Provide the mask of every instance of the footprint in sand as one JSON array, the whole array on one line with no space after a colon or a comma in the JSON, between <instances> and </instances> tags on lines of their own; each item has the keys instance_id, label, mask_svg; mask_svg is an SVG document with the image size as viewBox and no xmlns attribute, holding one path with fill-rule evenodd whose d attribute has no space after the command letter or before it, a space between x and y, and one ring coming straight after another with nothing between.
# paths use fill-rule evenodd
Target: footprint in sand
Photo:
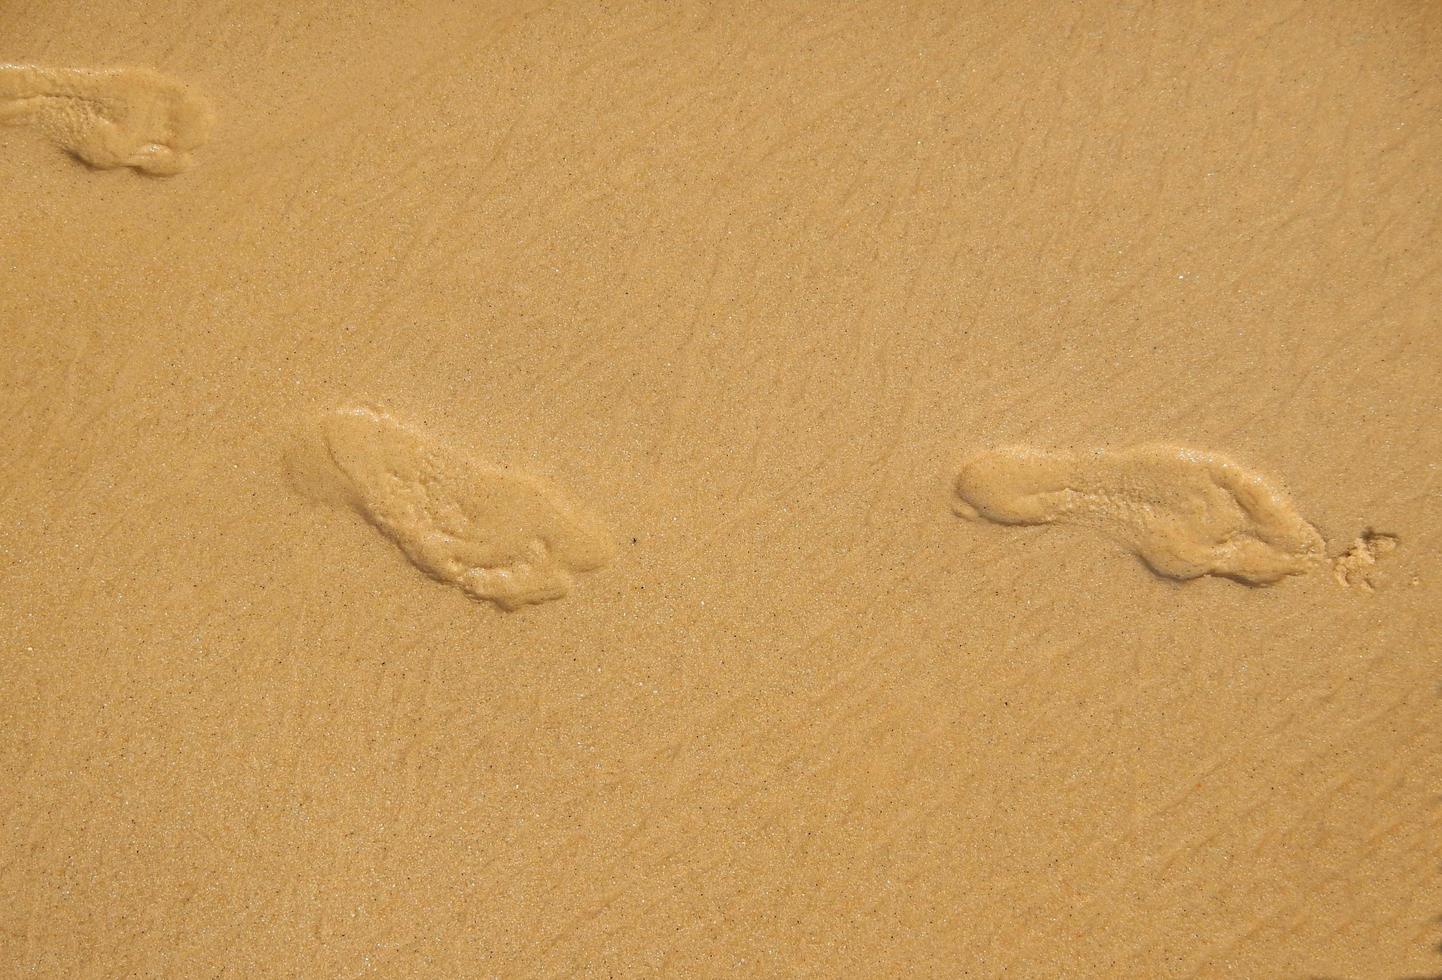
<instances>
[{"instance_id":1,"label":"footprint in sand","mask_svg":"<svg viewBox=\"0 0 1442 980\"><path fill-rule=\"evenodd\" d=\"M1369 591L1374 591L1382 584L1382 578L1379 574L1379 560L1397 549L1399 539L1394 535L1367 529L1358 536L1350 549L1332 561L1334 576L1338 584L1356 587Z\"/></svg>"},{"instance_id":2,"label":"footprint in sand","mask_svg":"<svg viewBox=\"0 0 1442 980\"><path fill-rule=\"evenodd\" d=\"M103 169L129 167L154 175L173 175L190 167L190 152L206 142L214 118L207 104L180 82L145 68L100 70L55 69L26 65L0 64L0 125L29 125L90 166Z\"/></svg>"},{"instance_id":3,"label":"footprint in sand","mask_svg":"<svg viewBox=\"0 0 1442 980\"><path fill-rule=\"evenodd\" d=\"M1252 585L1269 585L1291 575L1302 574L1328 562L1321 533L1300 516L1287 494L1263 477L1218 454L1165 445L1080 453L1044 451L1021 446L983 452L964 463L956 480L956 509L962 516L1009 525L1071 524L1094 528L1120 542L1160 575L1183 581L1214 574ZM1339 570L1362 561L1349 553L1331 562L1342 582L1354 578Z\"/></svg>"},{"instance_id":4,"label":"footprint in sand","mask_svg":"<svg viewBox=\"0 0 1442 980\"><path fill-rule=\"evenodd\" d=\"M564 597L570 590L575 573L602 568L614 555L614 542L594 520L572 509L541 481L527 475L476 462L379 410L352 406L319 416L290 461L290 475L296 488L311 498L352 509L398 546L417 568L439 581L456 586L474 599L491 601L505 610Z\"/></svg>"}]
</instances>

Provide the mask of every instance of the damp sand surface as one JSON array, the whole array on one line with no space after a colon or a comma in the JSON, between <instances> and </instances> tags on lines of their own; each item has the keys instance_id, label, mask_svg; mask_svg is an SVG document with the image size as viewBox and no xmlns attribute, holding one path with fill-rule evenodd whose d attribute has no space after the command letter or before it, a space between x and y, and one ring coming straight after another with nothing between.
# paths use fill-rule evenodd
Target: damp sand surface
<instances>
[{"instance_id":1,"label":"damp sand surface","mask_svg":"<svg viewBox=\"0 0 1442 980\"><path fill-rule=\"evenodd\" d=\"M0 976L1272 976L1421 977L1442 973L1441 483L1438 189L1442 176L1442 9L1400 1L1325 5L557 4L516 2L331 5L0 2Z\"/></svg>"}]
</instances>

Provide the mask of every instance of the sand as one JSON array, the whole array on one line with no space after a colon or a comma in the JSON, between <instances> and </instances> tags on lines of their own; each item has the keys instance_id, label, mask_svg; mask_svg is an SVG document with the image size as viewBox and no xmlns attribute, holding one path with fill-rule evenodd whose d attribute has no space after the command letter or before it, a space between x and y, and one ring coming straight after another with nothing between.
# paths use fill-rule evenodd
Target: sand
<instances>
[{"instance_id":1,"label":"sand","mask_svg":"<svg viewBox=\"0 0 1442 980\"><path fill-rule=\"evenodd\" d=\"M866 3L256 3L0 0L0 975L54 977L505 977L1416 976L1442 973L1442 261L1442 7L1425 2L1156 4Z\"/></svg>"}]
</instances>

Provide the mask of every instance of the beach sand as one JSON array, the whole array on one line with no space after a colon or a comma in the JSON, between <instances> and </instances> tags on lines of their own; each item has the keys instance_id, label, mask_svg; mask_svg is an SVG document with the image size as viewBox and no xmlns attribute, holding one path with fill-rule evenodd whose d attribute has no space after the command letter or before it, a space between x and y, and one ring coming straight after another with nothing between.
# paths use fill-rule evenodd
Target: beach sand
<instances>
[{"instance_id":1,"label":"beach sand","mask_svg":"<svg viewBox=\"0 0 1442 980\"><path fill-rule=\"evenodd\" d=\"M282 3L0 0L0 547L0 975L50 977L503 977L1418 976L1442 971L1442 6L1424 2L1290 3Z\"/></svg>"}]
</instances>

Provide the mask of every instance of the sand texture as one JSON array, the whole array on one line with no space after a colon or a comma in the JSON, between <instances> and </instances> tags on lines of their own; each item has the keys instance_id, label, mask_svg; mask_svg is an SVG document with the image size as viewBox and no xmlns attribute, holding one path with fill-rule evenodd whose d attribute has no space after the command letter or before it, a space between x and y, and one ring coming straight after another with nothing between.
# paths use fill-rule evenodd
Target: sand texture
<instances>
[{"instance_id":1,"label":"sand texture","mask_svg":"<svg viewBox=\"0 0 1442 980\"><path fill-rule=\"evenodd\" d=\"M1316 3L661 2L0 0L0 977L907 977L1439 977L1442 960L1442 5L1404 0Z\"/></svg>"}]
</instances>

